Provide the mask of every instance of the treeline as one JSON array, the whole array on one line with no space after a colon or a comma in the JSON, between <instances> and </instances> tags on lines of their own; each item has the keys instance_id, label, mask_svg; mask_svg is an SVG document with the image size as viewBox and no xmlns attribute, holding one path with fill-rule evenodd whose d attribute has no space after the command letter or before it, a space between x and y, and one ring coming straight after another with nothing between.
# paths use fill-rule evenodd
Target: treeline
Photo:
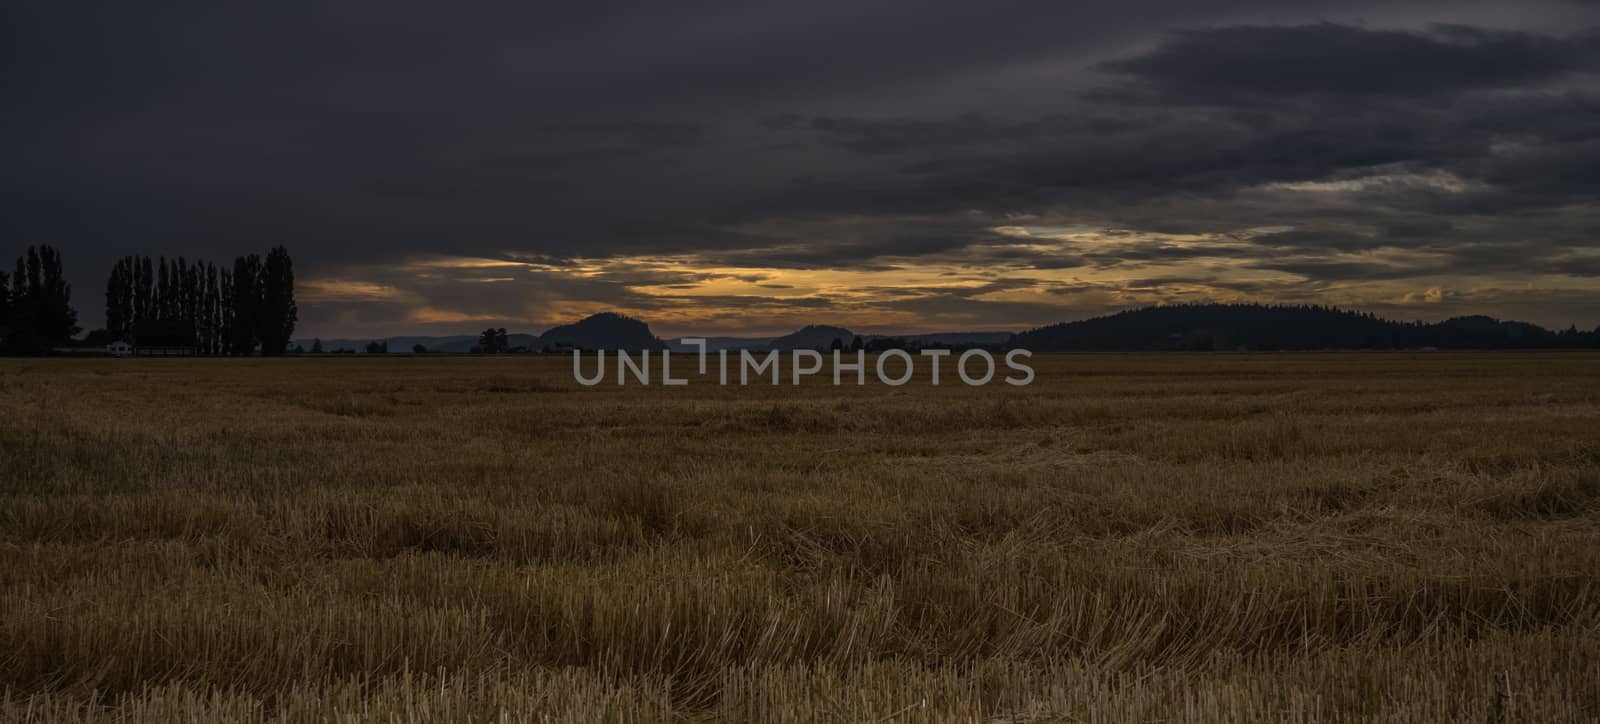
<instances>
[{"instance_id":1,"label":"treeline","mask_svg":"<svg viewBox=\"0 0 1600 724\"><path fill-rule=\"evenodd\" d=\"M236 258L230 268L178 259L127 256L115 262L106 281L105 328L91 331L82 343L71 342L81 330L59 251L49 245L29 247L17 260L11 273L0 269L0 354L40 354L62 345L99 345L119 340L139 343L138 337L161 338L163 346L192 347L198 354L283 354L288 348L297 320L292 259L284 246L275 247L264 256L252 254Z\"/></svg>"},{"instance_id":2,"label":"treeline","mask_svg":"<svg viewBox=\"0 0 1600 724\"><path fill-rule=\"evenodd\" d=\"M13 274L0 270L0 352L15 354L35 354L49 349L52 345L69 339L78 332L77 313L71 304L71 286L65 280L60 253L51 246L31 246L16 261Z\"/></svg>"},{"instance_id":3,"label":"treeline","mask_svg":"<svg viewBox=\"0 0 1600 724\"><path fill-rule=\"evenodd\" d=\"M1160 350L1216 351L1249 350L1390 349L1515 349L1600 347L1600 329L1552 331L1533 324L1481 316L1458 317L1435 323L1393 321L1370 314L1317 305L1197 304L1148 307L1085 320L1042 327L1016 335L1010 345L1037 351L1137 351Z\"/></svg>"},{"instance_id":4,"label":"treeline","mask_svg":"<svg viewBox=\"0 0 1600 724\"><path fill-rule=\"evenodd\" d=\"M253 254L236 258L231 268L219 268L207 262L137 256L125 257L114 264L106 285L106 332L111 339L137 342L140 334L180 335L190 338L197 353L211 355L279 355L287 351L297 320L292 259L285 247L277 246L264 256Z\"/></svg>"},{"instance_id":5,"label":"treeline","mask_svg":"<svg viewBox=\"0 0 1600 724\"><path fill-rule=\"evenodd\" d=\"M894 337L880 336L869 339L862 336L855 336L848 344L841 338L835 338L827 348L817 348L818 352L830 353L834 351L849 352L864 352L870 354L876 354L892 350L898 350L918 354L924 349L948 350L958 354L972 349L999 350L1006 348L1004 341L988 344L970 342L954 343L921 340L914 337Z\"/></svg>"}]
</instances>

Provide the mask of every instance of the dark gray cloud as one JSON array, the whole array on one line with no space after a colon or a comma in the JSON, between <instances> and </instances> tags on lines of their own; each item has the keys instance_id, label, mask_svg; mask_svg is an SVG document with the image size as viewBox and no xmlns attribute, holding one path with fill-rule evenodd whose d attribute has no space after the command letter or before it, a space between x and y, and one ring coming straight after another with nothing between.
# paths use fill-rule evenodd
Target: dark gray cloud
<instances>
[{"instance_id":1,"label":"dark gray cloud","mask_svg":"<svg viewBox=\"0 0 1600 724\"><path fill-rule=\"evenodd\" d=\"M1202 103L1215 103L1237 93L1277 96L1301 94L1373 95L1420 95L1445 94L1464 89L1509 87L1548 82L1592 66L1598 47L1594 35L1560 38L1521 32L1437 23L1424 31L1381 30L1328 23L1293 27L1243 26L1178 31L1155 49L1140 55L1103 64L1103 68L1157 84L1165 94L1181 96Z\"/></svg>"},{"instance_id":2,"label":"dark gray cloud","mask_svg":"<svg viewBox=\"0 0 1600 724\"><path fill-rule=\"evenodd\" d=\"M0 220L3 249L45 241L66 249L87 320L95 320L101 271L115 255L132 252L221 258L283 242L295 250L303 278L371 282L400 291L381 302L328 295L305 314L324 334L363 332L338 326L468 317L538 322L605 305L727 322L742 308L941 315L935 320L1009 327L1183 293L1313 299L1334 284L1391 283L1355 301L1454 278L1467 305L1472 291L1570 280L1552 315L1593 282L1600 176L1600 88L1596 84L1599 8L1557 0L1506 7L1445 2L1045 2L815 3L605 0L576 4L293 1L233 6L182 0L152 8L118 3L13 3L0 10L1 155L9 210ZM502 283L407 264L442 255L532 262ZM656 268L627 261L646 256L676 260ZM824 271L866 274L860 278L793 276ZM1211 273L1218 265L1275 279ZM1168 292L1137 280L1170 279Z\"/></svg>"}]
</instances>

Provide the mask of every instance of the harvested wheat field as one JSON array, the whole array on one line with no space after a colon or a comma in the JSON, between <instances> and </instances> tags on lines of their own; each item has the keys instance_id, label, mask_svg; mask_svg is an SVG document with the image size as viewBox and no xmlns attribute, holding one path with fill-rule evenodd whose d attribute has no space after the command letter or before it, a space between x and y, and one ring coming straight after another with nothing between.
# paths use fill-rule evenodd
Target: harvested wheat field
<instances>
[{"instance_id":1,"label":"harvested wheat field","mask_svg":"<svg viewBox=\"0 0 1600 724\"><path fill-rule=\"evenodd\" d=\"M1330 354L1037 356L1033 386L833 386L821 375L800 386L577 386L565 357L8 360L0 370L0 721L578 721L1595 721L1600 713L1600 355L1585 353Z\"/></svg>"}]
</instances>

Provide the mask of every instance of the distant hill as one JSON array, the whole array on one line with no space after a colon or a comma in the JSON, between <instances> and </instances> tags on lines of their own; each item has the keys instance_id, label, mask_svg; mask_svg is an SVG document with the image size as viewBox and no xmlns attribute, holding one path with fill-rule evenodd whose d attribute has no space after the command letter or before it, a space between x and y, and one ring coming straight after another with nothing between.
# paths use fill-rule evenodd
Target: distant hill
<instances>
[{"instance_id":1,"label":"distant hill","mask_svg":"<svg viewBox=\"0 0 1600 724\"><path fill-rule=\"evenodd\" d=\"M593 315L577 322L552 328L539 336L537 348L565 347L595 350L623 350L632 351L665 349L666 345L652 333L645 322L616 313L606 312Z\"/></svg>"},{"instance_id":2,"label":"distant hill","mask_svg":"<svg viewBox=\"0 0 1600 724\"><path fill-rule=\"evenodd\" d=\"M1572 331L1557 333L1529 323L1497 320L1486 316L1459 317L1437 323L1397 322L1370 314L1319 306L1287 306L1240 304L1203 304L1148 307L1090 319L1047 326L1017 334L1011 345L1039 352L1070 351L1389 349L1416 348L1519 348L1600 346L1600 333Z\"/></svg>"},{"instance_id":3,"label":"distant hill","mask_svg":"<svg viewBox=\"0 0 1600 724\"><path fill-rule=\"evenodd\" d=\"M793 333L771 340L767 345L767 349L782 350L829 348L836 339L847 346L852 343L856 335L848 329L824 325L808 325Z\"/></svg>"},{"instance_id":4,"label":"distant hill","mask_svg":"<svg viewBox=\"0 0 1600 724\"><path fill-rule=\"evenodd\" d=\"M415 343L422 343L430 352L453 353L469 353L477 346L479 338L475 336L456 336L458 337L441 338L435 343L404 337L393 338L399 343L391 342L391 352L411 352ZM509 349L524 348L536 351L540 348L540 339L538 335L519 333L507 333L507 345Z\"/></svg>"},{"instance_id":5,"label":"distant hill","mask_svg":"<svg viewBox=\"0 0 1600 724\"><path fill-rule=\"evenodd\" d=\"M540 335L513 332L506 336L506 342L510 349L522 348L537 352L552 348L607 349L626 349L630 351L666 348L645 323L613 312L602 312L575 322L550 328ZM328 337L321 341L323 352L335 352L345 348L365 355L366 343L389 340L389 354L411 354L411 349L420 344L430 352L447 352L451 354L465 354L478 346L478 335L451 335L447 336L390 336L386 338L343 340ZM293 341L309 352L315 342L314 338Z\"/></svg>"},{"instance_id":6,"label":"distant hill","mask_svg":"<svg viewBox=\"0 0 1600 724\"><path fill-rule=\"evenodd\" d=\"M465 352L478 342L476 336L456 335L443 337L419 336L406 336L389 338L389 348L391 353L411 353L415 345L420 344L434 352ZM325 348L328 341L324 340Z\"/></svg>"},{"instance_id":7,"label":"distant hill","mask_svg":"<svg viewBox=\"0 0 1600 724\"><path fill-rule=\"evenodd\" d=\"M705 337L707 351L750 349L767 349L774 338L768 337ZM666 343L671 350L677 352L698 352L699 346L685 344L681 338L666 340Z\"/></svg>"},{"instance_id":8,"label":"distant hill","mask_svg":"<svg viewBox=\"0 0 1600 724\"><path fill-rule=\"evenodd\" d=\"M949 333L934 333L903 335L866 335L867 342L879 339L896 339L926 347L942 345L957 346L982 346L1003 344L1012 338L1013 334L1009 332L953 332Z\"/></svg>"},{"instance_id":9,"label":"distant hill","mask_svg":"<svg viewBox=\"0 0 1600 724\"><path fill-rule=\"evenodd\" d=\"M600 313L576 322L551 328L542 334L511 333L506 336L509 349L523 348L536 352L551 348L571 348L639 351L664 349L665 345L650 332L648 325L639 320L613 313ZM431 352L446 353L470 353L478 344L478 335L453 335L449 336L405 336L365 339L322 339L322 349L329 353L346 350L364 353L368 342L388 340L389 354L410 354L418 343ZM311 338L294 340L305 350L312 350L315 340Z\"/></svg>"},{"instance_id":10,"label":"distant hill","mask_svg":"<svg viewBox=\"0 0 1600 724\"><path fill-rule=\"evenodd\" d=\"M1199 304L1146 307L1080 321L1049 325L1014 335L1004 332L966 332L860 336L870 351L899 347L1018 347L1040 352L1077 351L1399 349L1500 349L1600 347L1600 330L1555 332L1527 322L1504 321L1481 315L1457 317L1436 323L1392 321L1371 314L1329 307L1240 304ZM679 339L664 341L655 337L645 322L608 311L539 334L508 334L509 347L537 351L572 348L693 351ZM859 336L844 327L811 325L781 337L707 337L707 350L770 349L828 349L835 339L848 346ZM435 352L467 353L477 345L477 335L388 337L390 354L408 354L417 343ZM347 350L363 353L371 338L335 339L322 339L324 352ZM313 339L295 339L295 343L309 352Z\"/></svg>"},{"instance_id":11,"label":"distant hill","mask_svg":"<svg viewBox=\"0 0 1600 724\"><path fill-rule=\"evenodd\" d=\"M990 346L1004 344L1013 336L1011 332L963 332L896 335L890 334L854 335L849 329L819 326L800 330L783 338L763 337L705 337L707 351L748 349L755 350L778 349L792 349L797 347L774 345L800 345L809 340L821 340L815 344L797 348L830 348L834 337L847 345L857 336L867 343L877 340L899 340L921 346L949 345ZM682 338L665 340L671 350L679 352L697 351L698 347L683 343Z\"/></svg>"},{"instance_id":12,"label":"distant hill","mask_svg":"<svg viewBox=\"0 0 1600 724\"><path fill-rule=\"evenodd\" d=\"M330 353L342 350L364 353L368 342L388 342L389 354L411 354L416 344L421 344L431 352L450 353L468 353L478 342L477 335L417 336L413 335L383 338L353 339L325 338L321 340L324 351ZM537 334L508 334L508 343L511 348L522 347L535 350L539 349ZM302 338L293 342L309 352L313 347L315 338Z\"/></svg>"}]
</instances>

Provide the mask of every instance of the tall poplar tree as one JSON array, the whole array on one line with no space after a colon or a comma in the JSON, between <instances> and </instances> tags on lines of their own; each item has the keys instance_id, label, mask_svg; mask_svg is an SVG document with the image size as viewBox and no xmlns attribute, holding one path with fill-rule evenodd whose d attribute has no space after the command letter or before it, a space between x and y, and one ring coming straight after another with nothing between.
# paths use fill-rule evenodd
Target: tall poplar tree
<instances>
[{"instance_id":1,"label":"tall poplar tree","mask_svg":"<svg viewBox=\"0 0 1600 724\"><path fill-rule=\"evenodd\" d=\"M263 355L281 355L287 349L297 322L297 307L294 297L294 278L291 258L285 247L279 245L270 250L261 269L260 289L261 299L257 332Z\"/></svg>"},{"instance_id":2,"label":"tall poplar tree","mask_svg":"<svg viewBox=\"0 0 1600 724\"><path fill-rule=\"evenodd\" d=\"M59 251L49 246L40 246L41 266L40 314L42 326L38 329L47 340L63 341L77 334L81 329L77 324L78 314L71 304L71 285L66 281L62 259Z\"/></svg>"},{"instance_id":3,"label":"tall poplar tree","mask_svg":"<svg viewBox=\"0 0 1600 724\"><path fill-rule=\"evenodd\" d=\"M229 348L231 354L246 355L254 353L259 341L258 331L261 327L263 300L261 285L262 259L257 253L235 259L232 277L232 321Z\"/></svg>"},{"instance_id":4,"label":"tall poplar tree","mask_svg":"<svg viewBox=\"0 0 1600 724\"><path fill-rule=\"evenodd\" d=\"M0 352L5 352L8 345L8 338L13 330L12 305L10 283L10 276L4 271L0 271Z\"/></svg>"},{"instance_id":5,"label":"tall poplar tree","mask_svg":"<svg viewBox=\"0 0 1600 724\"><path fill-rule=\"evenodd\" d=\"M13 351L38 352L57 342L65 341L81 330L77 325L77 313L71 304L71 285L66 281L60 252L49 246L30 247L17 259L15 276L10 280L9 325L12 329L8 345Z\"/></svg>"}]
</instances>

